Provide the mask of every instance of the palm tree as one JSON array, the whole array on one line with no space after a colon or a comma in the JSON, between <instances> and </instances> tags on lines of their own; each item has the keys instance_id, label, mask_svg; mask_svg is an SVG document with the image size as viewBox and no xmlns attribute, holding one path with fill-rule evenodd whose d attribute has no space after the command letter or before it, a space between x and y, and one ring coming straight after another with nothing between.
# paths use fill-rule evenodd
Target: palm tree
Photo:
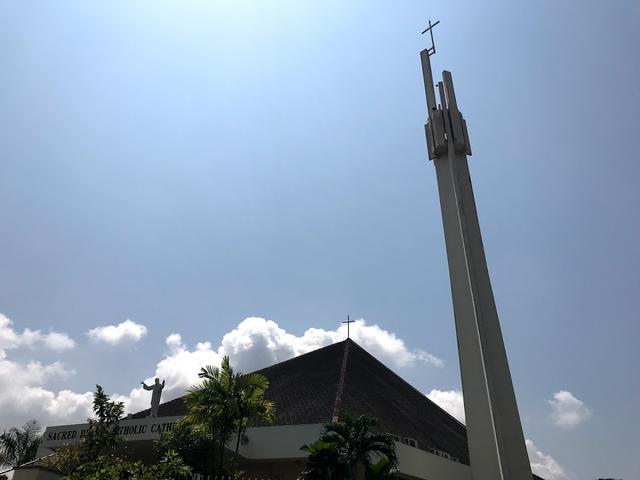
<instances>
[{"instance_id":1,"label":"palm tree","mask_svg":"<svg viewBox=\"0 0 640 480\"><path fill-rule=\"evenodd\" d=\"M37 450L41 440L41 427L37 421L32 420L25 423L22 427L16 428L11 428L9 432L4 432L0 437L0 465L17 466L21 465L35 459Z\"/></svg>"},{"instance_id":2,"label":"palm tree","mask_svg":"<svg viewBox=\"0 0 640 480\"><path fill-rule=\"evenodd\" d=\"M344 478L360 480L369 477L379 477L385 469L389 474L397 465L397 460L394 441L391 435L379 431L378 421L374 418L362 415L358 417L345 416L342 421L326 424L318 442L310 446L306 445L301 448L310 453L309 463L303 476L307 478L334 478L336 474L335 469L330 469L331 474L327 475L322 473L325 460L335 462L335 455L322 449L330 448L338 453L339 460L338 465L343 465L346 470ZM373 464L373 457L381 457L379 463Z\"/></svg>"},{"instance_id":3,"label":"palm tree","mask_svg":"<svg viewBox=\"0 0 640 480\"><path fill-rule=\"evenodd\" d=\"M195 425L201 425L207 429L214 443L218 448L222 447L219 458L221 471L223 465L224 445L230 440L230 432L234 426L229 414L230 410L230 399L228 394L229 376L230 368L226 356L220 368L209 366L202 368L198 376L203 379L202 384L191 386L188 390L185 398L188 410L187 421ZM211 472L214 477L218 474L218 453L215 448L212 453Z\"/></svg>"},{"instance_id":4,"label":"palm tree","mask_svg":"<svg viewBox=\"0 0 640 480\"><path fill-rule=\"evenodd\" d=\"M232 375L232 394L236 420L235 429L237 437L232 464L236 468L239 446L243 440L248 441L246 437L246 430L251 422L257 422L261 421L269 423L273 422L275 415L275 403L264 398L264 393L269 386L269 382L263 375L256 373L245 374L238 372Z\"/></svg>"},{"instance_id":5,"label":"palm tree","mask_svg":"<svg viewBox=\"0 0 640 480\"><path fill-rule=\"evenodd\" d=\"M208 365L200 370L199 377L203 379L202 383L189 388L186 397L188 410L187 421L207 428L217 446L218 452L214 452L212 464L212 476L229 474L225 470L225 449L233 434L237 434L235 450L230 468L235 468L240 444L243 438L246 439L246 429L251 421L261 420L269 422L273 420L275 409L273 402L264 399L264 393L270 383L265 377L256 373L245 374L234 372L230 365L229 358L225 355L219 368Z\"/></svg>"},{"instance_id":6,"label":"palm tree","mask_svg":"<svg viewBox=\"0 0 640 480\"><path fill-rule=\"evenodd\" d=\"M372 465L367 473L367 480L388 480L394 478L394 472L396 471L397 465L392 464L387 458L383 457L376 463Z\"/></svg>"},{"instance_id":7,"label":"palm tree","mask_svg":"<svg viewBox=\"0 0 640 480\"><path fill-rule=\"evenodd\" d=\"M320 438L310 445L304 445L301 449L309 453L308 463L302 474L303 479L341 480L346 478L346 466L343 458L336 445L337 444L325 442Z\"/></svg>"}]
</instances>

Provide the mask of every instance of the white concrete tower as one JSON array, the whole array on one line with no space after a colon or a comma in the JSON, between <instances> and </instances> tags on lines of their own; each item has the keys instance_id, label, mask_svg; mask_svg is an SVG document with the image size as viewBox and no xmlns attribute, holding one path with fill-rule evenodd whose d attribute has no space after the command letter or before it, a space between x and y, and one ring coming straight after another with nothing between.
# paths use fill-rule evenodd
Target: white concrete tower
<instances>
[{"instance_id":1,"label":"white concrete tower","mask_svg":"<svg viewBox=\"0 0 640 480\"><path fill-rule=\"evenodd\" d=\"M429 56L436 52L433 46L420 52L428 110L426 133L429 158L434 162L441 206L454 310L463 391L471 469L474 480L531 480L532 476L492 289L483 246L467 160L471 150L465 122L458 108L450 72L443 70L443 80L437 83L441 105L437 105Z\"/></svg>"}]
</instances>

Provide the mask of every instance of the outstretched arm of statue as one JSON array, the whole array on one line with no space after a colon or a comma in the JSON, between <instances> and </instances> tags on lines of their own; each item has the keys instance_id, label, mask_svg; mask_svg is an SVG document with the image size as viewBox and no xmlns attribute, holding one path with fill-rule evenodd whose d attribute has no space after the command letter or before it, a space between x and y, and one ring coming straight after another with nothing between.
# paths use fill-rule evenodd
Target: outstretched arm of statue
<instances>
[{"instance_id":1,"label":"outstretched arm of statue","mask_svg":"<svg viewBox=\"0 0 640 480\"><path fill-rule=\"evenodd\" d=\"M165 380L163 380L162 384L162 388L166 387L165 386Z\"/></svg>"},{"instance_id":2,"label":"outstretched arm of statue","mask_svg":"<svg viewBox=\"0 0 640 480\"><path fill-rule=\"evenodd\" d=\"M152 390L153 388L152 386L148 386L143 382L140 383L143 385L144 390Z\"/></svg>"}]
</instances>

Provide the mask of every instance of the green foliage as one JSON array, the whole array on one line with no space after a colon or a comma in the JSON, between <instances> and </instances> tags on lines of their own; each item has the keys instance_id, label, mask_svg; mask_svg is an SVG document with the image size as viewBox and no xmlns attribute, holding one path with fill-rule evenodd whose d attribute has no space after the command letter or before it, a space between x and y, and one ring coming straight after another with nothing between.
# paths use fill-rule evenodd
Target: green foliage
<instances>
[{"instance_id":1,"label":"green foliage","mask_svg":"<svg viewBox=\"0 0 640 480\"><path fill-rule=\"evenodd\" d=\"M304 445L301 449L309 453L308 463L302 475L303 479L362 479L375 480L391 478L397 464L394 441L390 434L379 432L377 419L362 415L358 418L347 416L341 421L325 424L319 439L311 445ZM373 462L373 458L380 458L377 462Z\"/></svg>"},{"instance_id":2,"label":"green foliage","mask_svg":"<svg viewBox=\"0 0 640 480\"><path fill-rule=\"evenodd\" d=\"M123 402L112 402L101 386L97 385L93 403L93 411L97 418L89 420L89 430L79 443L58 448L55 456L50 459L51 466L60 471L66 480L158 480L187 479L190 475L190 470L175 451L167 448L156 465L148 466L138 461L132 461L122 456L123 441L118 434L118 424L124 410Z\"/></svg>"},{"instance_id":3,"label":"green foliage","mask_svg":"<svg viewBox=\"0 0 640 480\"><path fill-rule=\"evenodd\" d=\"M385 480L393 478L393 474L396 468L396 467L387 457L383 457L376 463L372 464L367 472L367 480Z\"/></svg>"},{"instance_id":4,"label":"green foliage","mask_svg":"<svg viewBox=\"0 0 640 480\"><path fill-rule=\"evenodd\" d=\"M216 445L208 431L201 425L195 425L183 419L176 423L171 432L163 433L156 442L156 451L159 456L165 456L170 452L174 452L180 456L186 465L188 465L195 472L202 473L211 471L212 467L212 457L211 452L215 451Z\"/></svg>"},{"instance_id":5,"label":"green foliage","mask_svg":"<svg viewBox=\"0 0 640 480\"><path fill-rule=\"evenodd\" d=\"M191 468L185 464L183 460L177 452L173 451L169 451L164 454L156 464L147 468L140 480L170 480L191 479Z\"/></svg>"},{"instance_id":6,"label":"green foliage","mask_svg":"<svg viewBox=\"0 0 640 480\"><path fill-rule=\"evenodd\" d=\"M17 428L11 428L9 432L4 432L0 437L0 465L15 466L21 465L35 459L37 450L42 438L41 433L41 427L37 421L32 420Z\"/></svg>"},{"instance_id":7,"label":"green foliage","mask_svg":"<svg viewBox=\"0 0 640 480\"><path fill-rule=\"evenodd\" d=\"M208 434L215 446L211 453L211 475L222 475L230 473L225 470L224 445L230 441L233 429L233 419L231 408L230 396L228 395L229 385L231 381L231 369L226 356L222 363L222 368L207 366L201 369L199 377L203 379L201 384L190 387L185 398L188 410L186 421L203 428Z\"/></svg>"},{"instance_id":8,"label":"green foliage","mask_svg":"<svg viewBox=\"0 0 640 480\"><path fill-rule=\"evenodd\" d=\"M118 434L119 422L123 415L124 411L124 404L121 402L116 402L110 401L110 397L106 394L100 385L96 385L96 391L94 395L93 406L92 408L96 418L88 420L89 428L84 439L84 445L90 454L93 453L99 454L103 452L114 452L120 446L122 441Z\"/></svg>"},{"instance_id":9,"label":"green foliage","mask_svg":"<svg viewBox=\"0 0 640 480\"><path fill-rule=\"evenodd\" d=\"M156 452L161 461L151 466L125 458L122 454L124 444L118 433L118 425L124 410L122 402L113 402L98 384L94 396L93 409L96 419L89 419L89 430L79 443L59 448L49 463L69 480L126 480L177 479L188 478L191 471L222 476L237 474L238 452L240 444L248 441L246 431L252 421L272 422L275 414L275 405L263 397L269 383L263 375L234 372L230 365L228 357L224 357L220 368L209 366L201 369L199 376L202 380L201 384L190 387L186 396L188 414L168 433L163 434L156 442ZM236 434L235 449L232 454L228 454L228 444Z\"/></svg>"},{"instance_id":10,"label":"green foliage","mask_svg":"<svg viewBox=\"0 0 640 480\"><path fill-rule=\"evenodd\" d=\"M122 402L112 402L101 386L97 384L93 400L93 411L96 417L88 419L89 425L88 431L78 444L66 445L57 449L56 454L51 460L51 464L64 475L70 478L90 478L94 473L98 474L109 469L111 465L119 465L120 463L117 453L122 441L118 435L118 423L124 411L124 406Z\"/></svg>"},{"instance_id":11,"label":"green foliage","mask_svg":"<svg viewBox=\"0 0 640 480\"><path fill-rule=\"evenodd\" d=\"M209 366L202 368L199 375L203 383L189 388L186 397L188 412L186 421L205 430L215 444L211 458L210 472L215 477L237 473L238 450L241 443L247 441L246 430L252 421L272 422L275 414L275 405L264 398L264 393L270 384L264 376L256 373L244 374L233 370L230 365L229 358L224 356L220 368ZM226 453L226 446L236 434L235 448L231 459Z\"/></svg>"},{"instance_id":12,"label":"green foliage","mask_svg":"<svg viewBox=\"0 0 640 480\"><path fill-rule=\"evenodd\" d=\"M191 475L191 469L184 464L176 452L170 452L155 464L148 466L139 461L130 461L116 455L101 455L95 458L92 462L79 465L75 470L63 477L67 480L179 480L188 480Z\"/></svg>"},{"instance_id":13,"label":"green foliage","mask_svg":"<svg viewBox=\"0 0 640 480\"><path fill-rule=\"evenodd\" d=\"M313 443L309 445L304 445L301 449L309 453L308 463L303 473L302 478L309 479L327 479L327 480L347 478L347 466L341 453L338 449L337 444L318 439Z\"/></svg>"}]
</instances>

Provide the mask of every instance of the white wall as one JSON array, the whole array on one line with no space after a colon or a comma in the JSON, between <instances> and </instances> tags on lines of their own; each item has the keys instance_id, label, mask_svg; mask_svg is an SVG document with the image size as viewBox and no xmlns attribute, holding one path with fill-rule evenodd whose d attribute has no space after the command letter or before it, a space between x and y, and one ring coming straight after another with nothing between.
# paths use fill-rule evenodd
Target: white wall
<instances>
[{"instance_id":1,"label":"white wall","mask_svg":"<svg viewBox=\"0 0 640 480\"><path fill-rule=\"evenodd\" d=\"M250 459L287 459L306 458L308 454L300 449L302 445L314 442L320 435L322 428L322 424L305 424L303 425L271 426L257 427L252 427L248 429L247 434L249 438L249 444L240 447L240 454L244 457Z\"/></svg>"},{"instance_id":2,"label":"white wall","mask_svg":"<svg viewBox=\"0 0 640 480\"><path fill-rule=\"evenodd\" d=\"M464 464L443 458L431 453L403 444L395 441L400 473L421 479L432 480L472 480L471 471L470 467Z\"/></svg>"},{"instance_id":3,"label":"white wall","mask_svg":"<svg viewBox=\"0 0 640 480\"><path fill-rule=\"evenodd\" d=\"M304 461L308 455L299 448L304 444L310 444L318 438L322 430L322 424L306 424L299 425L251 427L247 432L249 443L240 447L239 453L248 460L281 461L289 460ZM431 480L472 480L470 467L461 463L446 459L433 454L395 441L399 465L399 471L402 475L418 479ZM35 476L35 470L30 472L26 470L16 474L13 480L48 480L55 477L48 476L48 472L41 471L43 476ZM149 440L151 434L150 429L146 429L144 433L137 433L131 436L125 436L128 441L143 440ZM55 439L43 444L39 453L44 455L48 453L46 446L65 443L64 441ZM84 425L60 427L48 427L47 432L58 432L84 426ZM144 419L150 423L165 423L175 419L155 419ZM235 448L235 437L230 443L231 448Z\"/></svg>"}]
</instances>

